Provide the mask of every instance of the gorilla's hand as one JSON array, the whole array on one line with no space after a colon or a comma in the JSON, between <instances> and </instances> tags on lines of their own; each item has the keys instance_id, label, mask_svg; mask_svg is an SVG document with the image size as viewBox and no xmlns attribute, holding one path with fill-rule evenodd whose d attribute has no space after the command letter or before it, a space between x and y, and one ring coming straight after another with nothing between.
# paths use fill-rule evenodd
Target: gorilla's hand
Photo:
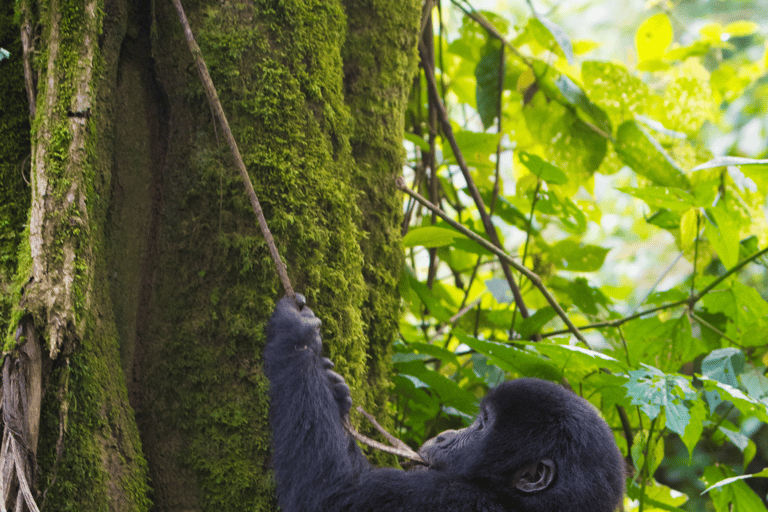
<instances>
[{"instance_id":1,"label":"gorilla's hand","mask_svg":"<svg viewBox=\"0 0 768 512\"><path fill-rule=\"evenodd\" d=\"M286 296L279 301L276 306L270 322L270 327L273 337L285 340L294 343L295 350L312 350L316 355L320 353L322 344L320 333L321 320L315 316L312 310L306 306L306 300L302 294L296 294L296 299Z\"/></svg>"},{"instance_id":2,"label":"gorilla's hand","mask_svg":"<svg viewBox=\"0 0 768 512\"><path fill-rule=\"evenodd\" d=\"M340 416L344 418L348 414L352 404L352 400L349 388L342 376L332 370L335 365L329 358L322 358L322 363L323 367L326 371L334 398L336 400L339 410Z\"/></svg>"}]
</instances>

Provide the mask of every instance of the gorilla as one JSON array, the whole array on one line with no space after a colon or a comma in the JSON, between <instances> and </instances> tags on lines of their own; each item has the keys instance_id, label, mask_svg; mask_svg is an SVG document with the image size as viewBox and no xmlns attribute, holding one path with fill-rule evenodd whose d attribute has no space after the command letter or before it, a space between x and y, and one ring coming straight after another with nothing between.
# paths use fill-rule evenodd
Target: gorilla
<instances>
[{"instance_id":1,"label":"gorilla","mask_svg":"<svg viewBox=\"0 0 768 512\"><path fill-rule=\"evenodd\" d=\"M273 460L279 504L284 512L455 512L459 511L516 512L612 512L620 505L624 492L624 463L609 427L587 401L553 383L527 378L503 382L487 394L473 423L464 429L447 431L426 442L418 451L429 467L412 471L371 467L342 424L352 404L348 386L333 369L333 362L321 356L320 322L299 294L296 301L287 297L279 301L267 327L267 344L264 351L265 372L270 381L270 416L273 438Z\"/></svg>"}]
</instances>

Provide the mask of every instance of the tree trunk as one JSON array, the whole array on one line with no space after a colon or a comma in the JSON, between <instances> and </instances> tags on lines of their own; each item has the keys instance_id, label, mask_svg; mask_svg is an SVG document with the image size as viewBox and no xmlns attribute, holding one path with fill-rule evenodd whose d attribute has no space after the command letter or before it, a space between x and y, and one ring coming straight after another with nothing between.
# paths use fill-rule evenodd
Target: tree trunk
<instances>
[{"instance_id":1,"label":"tree trunk","mask_svg":"<svg viewBox=\"0 0 768 512\"><path fill-rule=\"evenodd\" d=\"M21 3L21 25L35 28L30 64L36 97L31 143L31 207L12 282L7 273L0 274L11 295L2 317L7 329L3 383L4 442L0 460L3 499L10 510L25 500L24 484L38 506L48 510L274 510L265 381L260 362L264 324L282 290L223 137L217 131L171 2L144 0L26 0ZM355 401L381 417L386 413L390 347L397 330L400 204L393 182L402 165L402 116L413 73L420 7L418 1L254 1L188 2L185 8L294 286L322 319L328 352L352 387Z\"/></svg>"}]
</instances>

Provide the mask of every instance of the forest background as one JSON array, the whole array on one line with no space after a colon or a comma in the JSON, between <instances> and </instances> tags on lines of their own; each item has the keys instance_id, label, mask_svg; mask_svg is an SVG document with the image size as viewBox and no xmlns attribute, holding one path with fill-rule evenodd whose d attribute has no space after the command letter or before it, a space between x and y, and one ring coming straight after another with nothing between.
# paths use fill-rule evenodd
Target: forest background
<instances>
[{"instance_id":1,"label":"forest background","mask_svg":"<svg viewBox=\"0 0 768 512\"><path fill-rule=\"evenodd\" d=\"M466 425L487 389L506 377L533 376L560 382L595 404L612 428L629 468L626 510L768 510L768 341L767 221L768 95L765 2L711 1L590 2L350 2L186 2L185 7L295 287L322 317L327 350L362 405L413 447L442 430ZM259 365L264 323L281 291L269 255L208 106L170 1L15 1L1 7L0 276L4 340L2 473L4 502L35 510L273 510L265 381ZM354 425L373 436L365 422L355 415ZM371 452L378 464L395 463Z\"/></svg>"}]
</instances>

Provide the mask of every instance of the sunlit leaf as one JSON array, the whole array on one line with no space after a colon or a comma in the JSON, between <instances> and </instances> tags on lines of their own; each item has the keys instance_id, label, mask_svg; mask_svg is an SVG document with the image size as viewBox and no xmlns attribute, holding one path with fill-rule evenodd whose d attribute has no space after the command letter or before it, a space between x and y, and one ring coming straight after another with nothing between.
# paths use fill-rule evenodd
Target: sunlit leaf
<instances>
[{"instance_id":1,"label":"sunlit leaf","mask_svg":"<svg viewBox=\"0 0 768 512\"><path fill-rule=\"evenodd\" d=\"M407 132L404 134L404 138L414 144L420 149L424 151L430 151L430 147L427 141L426 141L421 137L412 133Z\"/></svg>"},{"instance_id":2,"label":"sunlit leaf","mask_svg":"<svg viewBox=\"0 0 768 512\"><path fill-rule=\"evenodd\" d=\"M556 243L552 248L552 253L553 261L558 268L571 271L591 272L600 269L610 249L603 248L595 245L582 244L576 241L569 239Z\"/></svg>"},{"instance_id":3,"label":"sunlit leaf","mask_svg":"<svg viewBox=\"0 0 768 512\"><path fill-rule=\"evenodd\" d=\"M696 200L692 195L683 189L672 187L648 187L638 188L622 187L617 189L645 201L651 208L665 208L671 210L676 210L685 211L696 205Z\"/></svg>"},{"instance_id":4,"label":"sunlit leaf","mask_svg":"<svg viewBox=\"0 0 768 512\"><path fill-rule=\"evenodd\" d=\"M458 239L466 239L466 236L455 230L446 228L431 226L426 227L411 229L403 238L403 243L404 247L422 246L430 248L436 247L440 247L452 244Z\"/></svg>"},{"instance_id":5,"label":"sunlit leaf","mask_svg":"<svg viewBox=\"0 0 768 512\"><path fill-rule=\"evenodd\" d=\"M717 391L720 395L722 399L732 402L740 412L746 415L752 415L764 423L768 423L768 413L766 410L766 404L747 395L740 390L727 384L718 382L719 381L703 376L698 376L707 391Z\"/></svg>"},{"instance_id":6,"label":"sunlit leaf","mask_svg":"<svg viewBox=\"0 0 768 512\"><path fill-rule=\"evenodd\" d=\"M757 23L742 20L735 22L729 24L724 27L724 31L728 34L733 37L741 37L753 34L759 31L760 27Z\"/></svg>"},{"instance_id":7,"label":"sunlit leaf","mask_svg":"<svg viewBox=\"0 0 768 512\"><path fill-rule=\"evenodd\" d=\"M521 150L518 154L519 160L536 176L546 182L554 184L564 184L568 182L568 178L564 172L555 166L545 161L537 155L531 154Z\"/></svg>"},{"instance_id":8,"label":"sunlit leaf","mask_svg":"<svg viewBox=\"0 0 768 512\"><path fill-rule=\"evenodd\" d=\"M550 33L555 40L562 51L567 61L570 63L574 62L573 48L570 40L565 32L561 27L544 16L540 16L538 19Z\"/></svg>"},{"instance_id":9,"label":"sunlit leaf","mask_svg":"<svg viewBox=\"0 0 768 512\"><path fill-rule=\"evenodd\" d=\"M704 232L726 268L731 268L737 263L739 251L739 225L730 212L718 206L718 207L706 209L708 222L704 224Z\"/></svg>"},{"instance_id":10,"label":"sunlit leaf","mask_svg":"<svg viewBox=\"0 0 768 512\"><path fill-rule=\"evenodd\" d=\"M621 124L617 132L614 148L621 159L637 173L647 178L657 185L686 188L688 181L682 171L657 141L635 121L628 121Z\"/></svg>"},{"instance_id":11,"label":"sunlit leaf","mask_svg":"<svg viewBox=\"0 0 768 512\"><path fill-rule=\"evenodd\" d=\"M673 32L672 25L667 15L663 13L660 13L652 16L642 23L636 32L635 41L639 62L658 60L663 56L664 52L671 43L673 39Z\"/></svg>"}]
</instances>

